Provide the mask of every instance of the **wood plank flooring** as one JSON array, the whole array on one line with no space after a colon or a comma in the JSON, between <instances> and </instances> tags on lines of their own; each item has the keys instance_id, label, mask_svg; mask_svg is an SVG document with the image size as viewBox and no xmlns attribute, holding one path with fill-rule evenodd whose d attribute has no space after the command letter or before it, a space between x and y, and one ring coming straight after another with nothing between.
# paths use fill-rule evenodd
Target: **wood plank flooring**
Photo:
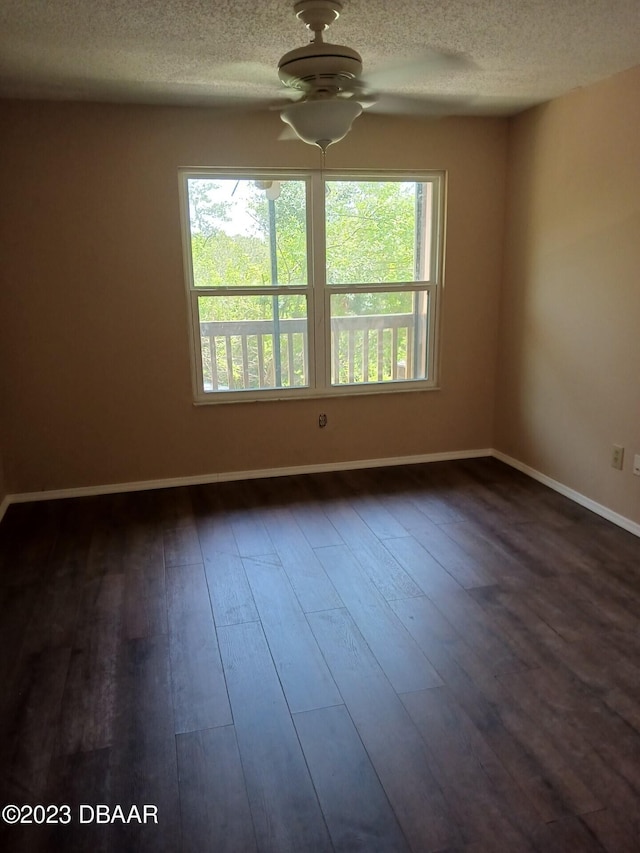
<instances>
[{"instance_id":1,"label":"wood plank flooring","mask_svg":"<svg viewBox=\"0 0 640 853\"><path fill-rule=\"evenodd\" d=\"M70 824L45 823L36 809L29 824L0 823L0 849L8 851L192 851L218 853L402 853L507 853L523 851L638 853L640 843L640 540L493 459L473 460L215 485L11 506L0 528L0 806L69 806ZM115 806L125 815L151 805L148 822L123 822Z\"/></svg>"}]
</instances>

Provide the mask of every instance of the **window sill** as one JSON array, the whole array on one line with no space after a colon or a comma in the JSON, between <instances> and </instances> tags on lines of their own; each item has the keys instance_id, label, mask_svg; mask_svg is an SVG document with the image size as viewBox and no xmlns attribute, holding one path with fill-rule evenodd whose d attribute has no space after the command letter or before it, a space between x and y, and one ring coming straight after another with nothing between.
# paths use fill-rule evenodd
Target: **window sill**
<instances>
[{"instance_id":1,"label":"window sill","mask_svg":"<svg viewBox=\"0 0 640 853\"><path fill-rule=\"evenodd\" d=\"M363 396L381 396L391 394L402 394L441 390L441 385L426 381L411 383L387 383L370 387L344 386L339 389L319 391L315 389L296 389L289 392L280 389L254 394L250 392L230 392L212 393L206 397L197 396L192 403L196 407L205 407L213 405L224 405L238 403L260 403L289 401L334 399L347 398L351 399Z\"/></svg>"}]
</instances>

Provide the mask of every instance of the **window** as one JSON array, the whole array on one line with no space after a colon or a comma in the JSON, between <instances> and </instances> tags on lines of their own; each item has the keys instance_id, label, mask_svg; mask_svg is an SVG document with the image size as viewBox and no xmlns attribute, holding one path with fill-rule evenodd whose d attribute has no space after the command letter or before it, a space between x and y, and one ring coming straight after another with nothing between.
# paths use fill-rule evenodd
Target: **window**
<instances>
[{"instance_id":1,"label":"window","mask_svg":"<svg viewBox=\"0 0 640 853\"><path fill-rule=\"evenodd\" d=\"M191 319L195 397L198 402L381 392L435 387L436 381L437 331L443 260L444 177L442 173L402 174L350 174L211 170L181 172L186 277Z\"/></svg>"}]
</instances>

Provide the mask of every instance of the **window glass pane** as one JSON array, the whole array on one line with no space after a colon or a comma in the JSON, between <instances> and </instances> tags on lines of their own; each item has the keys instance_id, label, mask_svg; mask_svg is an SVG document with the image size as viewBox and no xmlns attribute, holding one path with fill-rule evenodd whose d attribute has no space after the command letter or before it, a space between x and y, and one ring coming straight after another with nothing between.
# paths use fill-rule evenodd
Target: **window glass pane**
<instances>
[{"instance_id":1,"label":"window glass pane","mask_svg":"<svg viewBox=\"0 0 640 853\"><path fill-rule=\"evenodd\" d=\"M216 177L215 179L189 178L187 183L193 279L194 287L286 285L307 285L306 208L306 183L301 180L268 181L248 179L231 179Z\"/></svg>"},{"instance_id":2,"label":"window glass pane","mask_svg":"<svg viewBox=\"0 0 640 853\"><path fill-rule=\"evenodd\" d=\"M423 379L427 378L427 371L429 295L427 291L407 292L394 291L381 293L333 294L331 298L331 376L333 385L356 384Z\"/></svg>"},{"instance_id":3,"label":"window glass pane","mask_svg":"<svg viewBox=\"0 0 640 853\"><path fill-rule=\"evenodd\" d=\"M326 194L326 236L327 282L333 285L406 282L430 279L433 188L431 182L393 181L356 181L328 180Z\"/></svg>"},{"instance_id":4,"label":"window glass pane","mask_svg":"<svg viewBox=\"0 0 640 853\"><path fill-rule=\"evenodd\" d=\"M307 312L307 301L304 295L287 296L215 296L199 297L198 302L203 380L205 392L298 387L308 385Z\"/></svg>"}]
</instances>

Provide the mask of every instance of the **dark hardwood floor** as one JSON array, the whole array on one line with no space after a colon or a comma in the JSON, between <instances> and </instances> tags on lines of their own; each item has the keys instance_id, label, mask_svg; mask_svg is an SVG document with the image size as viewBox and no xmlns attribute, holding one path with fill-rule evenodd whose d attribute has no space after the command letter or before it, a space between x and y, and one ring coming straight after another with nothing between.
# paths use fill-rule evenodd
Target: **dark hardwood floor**
<instances>
[{"instance_id":1,"label":"dark hardwood floor","mask_svg":"<svg viewBox=\"0 0 640 853\"><path fill-rule=\"evenodd\" d=\"M8 825L15 811L6 809L0 829L0 849L8 851L194 851L202 852L430 851L638 853L640 842L640 540L494 460L479 460L245 482L12 506L0 526L0 748L2 775L0 806L54 806L49 811L21 809L33 822Z\"/></svg>"}]
</instances>

